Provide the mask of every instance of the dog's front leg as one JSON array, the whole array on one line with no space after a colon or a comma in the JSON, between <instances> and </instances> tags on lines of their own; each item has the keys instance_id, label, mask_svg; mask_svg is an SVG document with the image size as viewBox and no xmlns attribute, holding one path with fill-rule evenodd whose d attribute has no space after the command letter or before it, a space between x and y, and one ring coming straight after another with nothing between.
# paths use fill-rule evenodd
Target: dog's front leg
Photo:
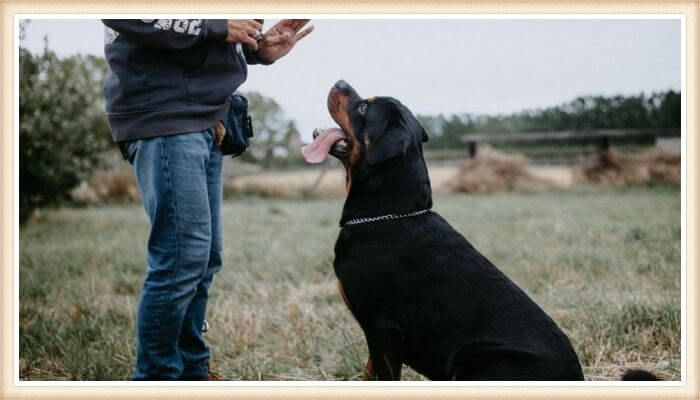
<instances>
[{"instance_id":1,"label":"dog's front leg","mask_svg":"<svg viewBox=\"0 0 700 400\"><path fill-rule=\"evenodd\" d=\"M401 376L402 363L400 357L384 353L385 354L376 354L373 356L371 352L365 367L365 380L400 380Z\"/></svg>"},{"instance_id":2,"label":"dog's front leg","mask_svg":"<svg viewBox=\"0 0 700 400\"><path fill-rule=\"evenodd\" d=\"M384 333L366 335L370 354L365 367L365 380L400 380L402 363L398 341L392 341L392 335L388 335Z\"/></svg>"}]
</instances>

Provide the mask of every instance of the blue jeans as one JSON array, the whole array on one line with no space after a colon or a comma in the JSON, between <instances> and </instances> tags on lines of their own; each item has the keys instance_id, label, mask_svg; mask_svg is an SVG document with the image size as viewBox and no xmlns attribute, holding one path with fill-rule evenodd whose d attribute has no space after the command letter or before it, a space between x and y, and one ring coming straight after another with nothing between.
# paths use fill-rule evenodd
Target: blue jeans
<instances>
[{"instance_id":1,"label":"blue jeans","mask_svg":"<svg viewBox=\"0 0 700 400\"><path fill-rule=\"evenodd\" d=\"M222 195L222 156L220 148L213 143L214 127L204 131L137 140L125 143L124 149L134 169L143 204L151 223L151 229L148 241L147 274L143 285L138 309L137 360L133 380L202 380L208 377L208 361L210 352L201 332L206 310L209 289L214 275L222 266L222 256L220 206Z\"/></svg>"}]
</instances>

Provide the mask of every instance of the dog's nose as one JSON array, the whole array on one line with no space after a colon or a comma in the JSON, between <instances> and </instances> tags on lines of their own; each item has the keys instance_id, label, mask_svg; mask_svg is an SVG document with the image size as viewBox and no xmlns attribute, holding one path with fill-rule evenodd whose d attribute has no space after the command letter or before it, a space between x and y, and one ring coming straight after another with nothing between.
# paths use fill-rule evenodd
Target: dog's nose
<instances>
[{"instance_id":1,"label":"dog's nose","mask_svg":"<svg viewBox=\"0 0 700 400\"><path fill-rule=\"evenodd\" d=\"M334 88L340 90L344 90L342 91L348 90L349 86L349 84L343 80L341 80L343 79L339 80L334 84Z\"/></svg>"}]
</instances>

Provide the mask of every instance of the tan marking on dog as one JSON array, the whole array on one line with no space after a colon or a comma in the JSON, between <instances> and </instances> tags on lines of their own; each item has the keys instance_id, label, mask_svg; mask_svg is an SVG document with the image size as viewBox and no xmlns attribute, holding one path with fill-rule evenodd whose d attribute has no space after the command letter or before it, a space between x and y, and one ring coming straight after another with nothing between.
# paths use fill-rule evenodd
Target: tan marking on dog
<instances>
[{"instance_id":1,"label":"tan marking on dog","mask_svg":"<svg viewBox=\"0 0 700 400\"><path fill-rule=\"evenodd\" d=\"M347 195L351 187L352 181L352 170L354 166L357 162L360 157L361 152L359 142L353 138L350 142L351 144L351 149L347 159L343 163L346 169L346 184L345 186Z\"/></svg>"},{"instance_id":2,"label":"tan marking on dog","mask_svg":"<svg viewBox=\"0 0 700 400\"><path fill-rule=\"evenodd\" d=\"M378 97L374 97L367 99L367 103L369 103L370 104L375 102L377 98Z\"/></svg>"},{"instance_id":3,"label":"tan marking on dog","mask_svg":"<svg viewBox=\"0 0 700 400\"><path fill-rule=\"evenodd\" d=\"M365 366L364 373L364 379L369 381L370 380L376 380L376 374L375 376L373 365L369 356L368 358Z\"/></svg>"},{"instance_id":4,"label":"tan marking on dog","mask_svg":"<svg viewBox=\"0 0 700 400\"><path fill-rule=\"evenodd\" d=\"M329 111L334 120L335 120L346 133L352 133L351 130L349 118L346 111L348 100L346 96L336 93L328 98L328 105Z\"/></svg>"},{"instance_id":5,"label":"tan marking on dog","mask_svg":"<svg viewBox=\"0 0 700 400\"><path fill-rule=\"evenodd\" d=\"M340 280L337 281L339 292L343 300L350 309L350 304L348 299L344 291L344 289Z\"/></svg>"},{"instance_id":6,"label":"tan marking on dog","mask_svg":"<svg viewBox=\"0 0 700 400\"><path fill-rule=\"evenodd\" d=\"M346 134L348 136L346 140L350 146L348 157L342 162L346 169L346 193L349 192L351 185L351 170L360 157L360 146L350 123L348 114L346 110L348 102L347 97L338 93L336 93L328 98L328 108L331 116L340 127Z\"/></svg>"},{"instance_id":7,"label":"tan marking on dog","mask_svg":"<svg viewBox=\"0 0 700 400\"><path fill-rule=\"evenodd\" d=\"M364 379L368 381L377 380L377 378L372 361L371 362L371 357L368 357L364 370ZM397 365L388 365L390 372L392 376L393 380L401 380L401 372L402 372L401 368L402 362Z\"/></svg>"}]
</instances>

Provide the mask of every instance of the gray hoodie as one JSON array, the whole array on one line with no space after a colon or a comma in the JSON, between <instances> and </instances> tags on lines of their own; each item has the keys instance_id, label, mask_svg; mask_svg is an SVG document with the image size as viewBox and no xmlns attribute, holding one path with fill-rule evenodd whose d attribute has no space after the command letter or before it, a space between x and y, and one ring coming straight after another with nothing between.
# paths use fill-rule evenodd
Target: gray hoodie
<instances>
[{"instance_id":1,"label":"gray hoodie","mask_svg":"<svg viewBox=\"0 0 700 400\"><path fill-rule=\"evenodd\" d=\"M211 127L227 111L227 99L247 78L247 63L270 64L245 46L226 42L227 20L186 19L124 20L103 20L105 27L105 56L109 67L104 83L106 110L113 140L121 141L199 131Z\"/></svg>"}]
</instances>

